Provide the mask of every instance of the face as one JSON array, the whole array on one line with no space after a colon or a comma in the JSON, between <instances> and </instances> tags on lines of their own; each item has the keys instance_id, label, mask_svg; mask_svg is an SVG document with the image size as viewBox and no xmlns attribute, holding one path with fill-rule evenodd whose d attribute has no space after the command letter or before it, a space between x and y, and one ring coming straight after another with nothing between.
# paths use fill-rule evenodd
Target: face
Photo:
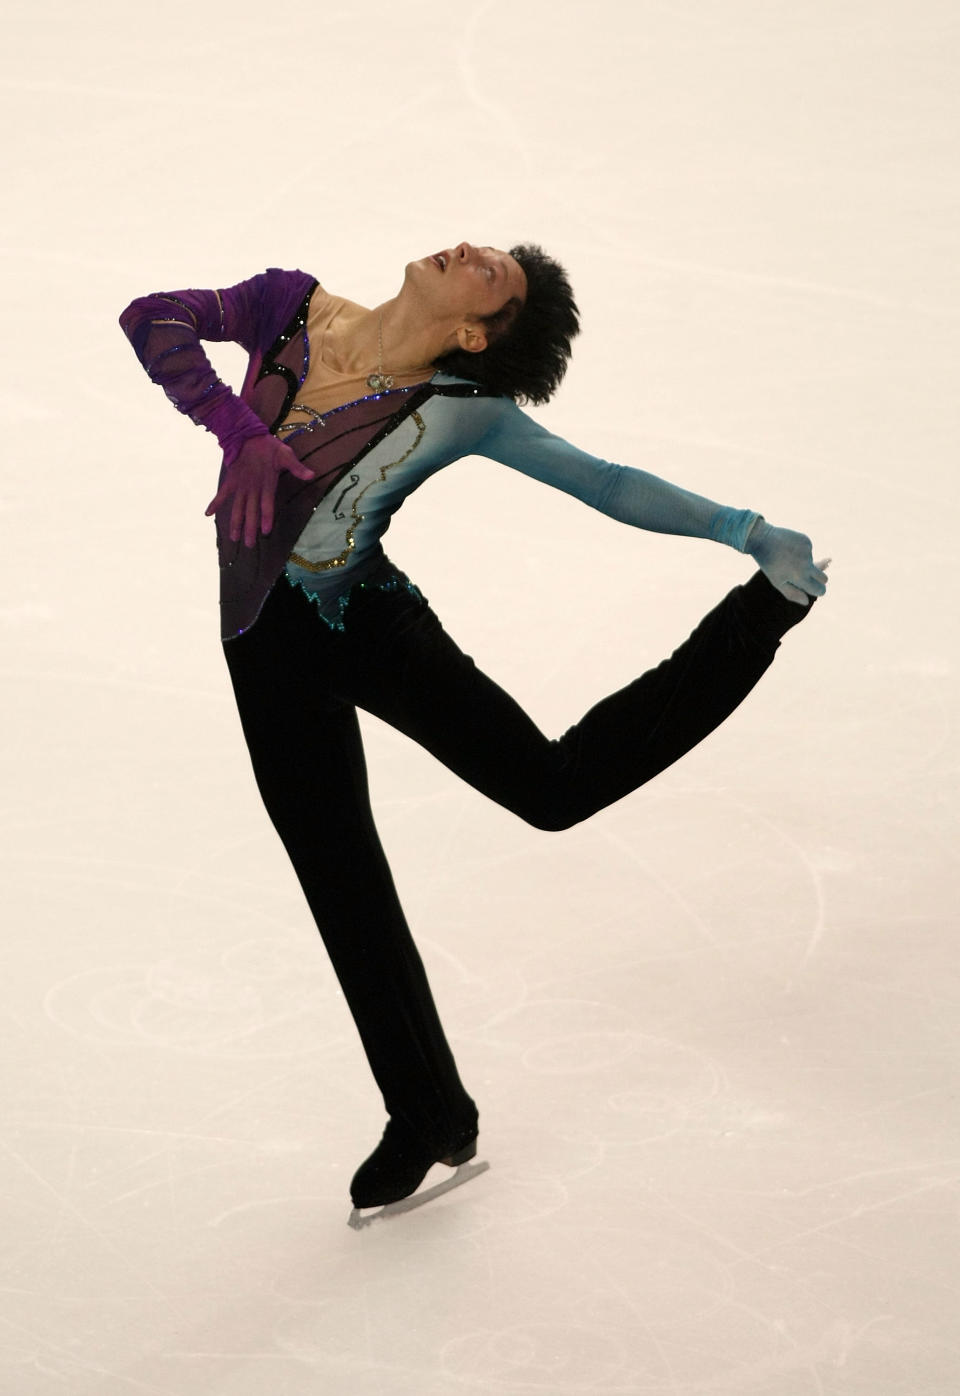
<instances>
[{"instance_id":1,"label":"face","mask_svg":"<svg viewBox=\"0 0 960 1396\"><path fill-rule=\"evenodd\" d=\"M526 276L518 262L508 252L488 247L477 247L466 241L408 265L406 277L415 281L417 291L437 320L466 323L493 315L513 297L523 301L526 296Z\"/></svg>"}]
</instances>

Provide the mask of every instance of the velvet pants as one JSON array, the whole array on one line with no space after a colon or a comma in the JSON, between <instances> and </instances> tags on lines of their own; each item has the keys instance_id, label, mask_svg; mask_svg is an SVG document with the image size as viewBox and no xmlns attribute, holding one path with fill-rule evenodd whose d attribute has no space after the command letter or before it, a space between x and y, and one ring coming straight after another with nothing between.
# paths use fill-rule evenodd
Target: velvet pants
<instances>
[{"instance_id":1,"label":"velvet pants","mask_svg":"<svg viewBox=\"0 0 960 1396\"><path fill-rule=\"evenodd\" d=\"M372 817L357 707L374 714L419 743L476 789L539 829L558 830L573 825L638 788L691 749L733 711L771 663L783 633L809 610L783 599L760 573L728 594L669 659L597 704L559 739L547 739L518 705L457 647L423 598L401 585L392 590L355 586L340 631L328 627L304 593L280 576L253 628L224 645L246 741L264 804L296 871L356 1024L388 1112L441 1151L458 1147L476 1131L476 1107L460 1081L414 941L407 925Z\"/></svg>"}]
</instances>

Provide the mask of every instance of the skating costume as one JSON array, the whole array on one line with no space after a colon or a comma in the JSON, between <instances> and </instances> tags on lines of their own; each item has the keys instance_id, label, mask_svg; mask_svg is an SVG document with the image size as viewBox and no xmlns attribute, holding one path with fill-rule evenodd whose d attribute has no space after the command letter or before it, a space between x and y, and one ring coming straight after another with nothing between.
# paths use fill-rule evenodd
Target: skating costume
<instances>
[{"instance_id":1,"label":"skating costume","mask_svg":"<svg viewBox=\"0 0 960 1396\"><path fill-rule=\"evenodd\" d=\"M343 305L302 272L271 271L224 291L179 291L133 301L120 319L142 363L180 410L218 435L228 470L248 437L273 432L317 474L306 483L285 472L279 479L274 530L249 549L228 537L229 505L217 519L224 648L257 781L267 810L289 854L344 991L394 1128L436 1159L461 1153L477 1131L476 1107L461 1083L374 826L356 709L362 707L411 737L482 793L541 829L564 829L619 799L677 760L728 716L771 663L781 635L807 611L782 597L760 573L727 596L668 660L596 705L558 740L548 740L513 700L455 646L415 585L384 556L380 540L399 505L424 479L468 454L484 455L564 490L615 519L651 531L714 539L742 550L757 514L722 507L639 470L600 461L547 432L510 401L476 384L441 374L323 411L312 403L330 395L330 371L311 355L312 343ZM239 396L220 382L200 345L201 339L238 341L251 357Z\"/></svg>"}]
</instances>

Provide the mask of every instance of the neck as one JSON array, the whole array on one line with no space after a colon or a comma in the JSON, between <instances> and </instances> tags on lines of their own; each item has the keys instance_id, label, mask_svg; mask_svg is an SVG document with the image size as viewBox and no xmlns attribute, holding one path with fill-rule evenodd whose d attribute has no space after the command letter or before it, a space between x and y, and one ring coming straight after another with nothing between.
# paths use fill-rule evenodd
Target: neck
<instances>
[{"instance_id":1,"label":"neck","mask_svg":"<svg viewBox=\"0 0 960 1396\"><path fill-rule=\"evenodd\" d=\"M384 374L404 375L431 368L437 358L456 344L455 328L448 316L440 319L418 293L418 287L407 277L398 294L369 310L364 310L350 325L345 357L357 372L369 373L377 370L380 360Z\"/></svg>"},{"instance_id":2,"label":"neck","mask_svg":"<svg viewBox=\"0 0 960 1396\"><path fill-rule=\"evenodd\" d=\"M401 295L392 298L370 312L369 320L361 331L365 336L369 335L371 366L379 365L381 342L383 372L397 374L411 373L431 367L435 361L445 350L445 335L424 322L423 314L418 307L407 304Z\"/></svg>"}]
</instances>

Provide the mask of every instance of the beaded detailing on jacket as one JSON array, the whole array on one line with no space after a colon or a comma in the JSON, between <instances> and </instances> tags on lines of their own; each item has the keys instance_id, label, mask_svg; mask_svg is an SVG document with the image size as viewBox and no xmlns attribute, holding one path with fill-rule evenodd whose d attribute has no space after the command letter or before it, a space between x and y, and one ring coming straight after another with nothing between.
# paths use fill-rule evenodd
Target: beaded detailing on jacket
<instances>
[{"instance_id":1,"label":"beaded detailing on jacket","mask_svg":"<svg viewBox=\"0 0 960 1396\"><path fill-rule=\"evenodd\" d=\"M356 530L365 518L358 508L366 492L376 484L385 482L389 471L405 462L421 444L426 427L420 412L413 410L410 415L417 428L417 435L414 441L402 455L380 467L376 476L356 494L351 503L350 520L345 535L345 545L342 551L334 557L317 561L311 561L294 551L290 553L289 560L305 570L316 573L346 566L355 547ZM313 430L313 424L302 430ZM323 417L318 420L323 424Z\"/></svg>"},{"instance_id":2,"label":"beaded detailing on jacket","mask_svg":"<svg viewBox=\"0 0 960 1396\"><path fill-rule=\"evenodd\" d=\"M355 592L368 592L375 591L390 594L405 591L418 600L426 600L419 588L402 573L393 571L388 575L377 573L354 584L347 592L339 594L336 598L324 598L306 588L301 579L295 578L286 573L286 579L290 586L301 591L315 608L318 618L331 630L343 633L346 628L344 617L350 601ZM333 613L327 615L327 609Z\"/></svg>"},{"instance_id":3,"label":"beaded detailing on jacket","mask_svg":"<svg viewBox=\"0 0 960 1396\"><path fill-rule=\"evenodd\" d=\"M308 373L310 360L307 321L311 299L319 283L314 282L306 294L294 315L264 355L256 381L257 385L274 375L279 376L284 382L286 390L273 420L269 423L270 431L276 433L287 414L299 388L303 386ZM291 345L291 341L296 341L296 348L292 350L295 363L281 362L281 357Z\"/></svg>"}]
</instances>

